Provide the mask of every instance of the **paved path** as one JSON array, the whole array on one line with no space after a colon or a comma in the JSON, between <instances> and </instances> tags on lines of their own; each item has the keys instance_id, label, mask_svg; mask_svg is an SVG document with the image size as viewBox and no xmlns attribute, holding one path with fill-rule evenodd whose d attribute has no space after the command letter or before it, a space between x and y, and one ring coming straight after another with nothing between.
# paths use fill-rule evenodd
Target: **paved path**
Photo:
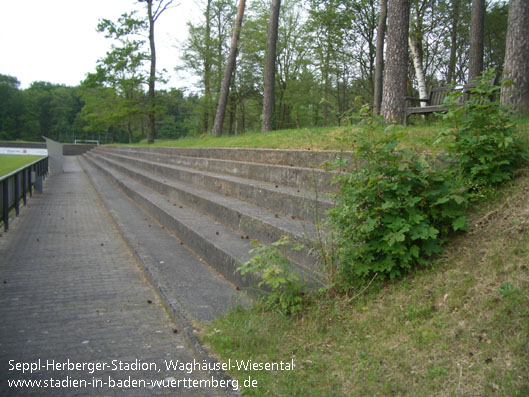
<instances>
[{"instance_id":1,"label":"paved path","mask_svg":"<svg viewBox=\"0 0 529 397\"><path fill-rule=\"evenodd\" d=\"M108 214L75 157L65 157L65 174L51 176L44 184L44 194L35 194L12 225L11 230L0 237L0 395L24 394L81 395L144 395L161 394L184 395L216 395L222 391L214 388L189 388L189 381L173 389L153 387L148 381L157 380L175 381L189 379L212 381L205 371L186 372L167 370L163 360L170 360L191 363L195 357L180 333L174 333L175 328ZM13 379L41 381L47 388L9 388L8 382ZM41 368L31 373L22 373L16 366L32 363L36 366L40 362ZM132 387L111 383L115 381L145 381L145 387ZM54 359L56 363L70 362L70 368L60 369L51 365ZM134 370L138 362L151 368L145 370ZM73 362L86 368L72 371ZM95 363L99 363L100 369L90 370ZM76 381L86 382L73 387Z\"/></svg>"}]
</instances>

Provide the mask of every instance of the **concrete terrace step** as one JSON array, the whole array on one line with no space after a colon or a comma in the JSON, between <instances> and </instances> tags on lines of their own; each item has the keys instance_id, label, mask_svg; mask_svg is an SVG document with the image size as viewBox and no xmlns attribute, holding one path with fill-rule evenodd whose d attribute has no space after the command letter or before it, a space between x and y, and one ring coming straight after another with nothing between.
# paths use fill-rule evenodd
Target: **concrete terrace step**
<instances>
[{"instance_id":1,"label":"concrete terrace step","mask_svg":"<svg viewBox=\"0 0 529 397\"><path fill-rule=\"evenodd\" d=\"M198 186L214 192L240 199L270 210L287 215L296 217L314 222L325 216L324 212L332 206L332 201L325 197L323 193L315 197L316 193L294 187L265 182L213 172L197 170L185 167L144 160L129 156L124 156L122 151L120 154L108 149L106 150L92 151L91 153L120 164L127 168L141 169L170 180L180 181Z\"/></svg>"},{"instance_id":2,"label":"concrete terrace step","mask_svg":"<svg viewBox=\"0 0 529 397\"><path fill-rule=\"evenodd\" d=\"M137 256L139 261L144 263L146 272L150 273L153 283L157 289L163 288L169 300L176 300L179 311L178 315L184 315L185 320L187 316L200 321L210 321L226 312L229 308L239 304L247 304L248 300L246 296L237 291L235 286L219 276L212 268L202 261L192 252L178 242L174 237L142 211L85 158L81 157L80 162L100 197L116 222L130 247Z\"/></svg>"},{"instance_id":3,"label":"concrete terrace step","mask_svg":"<svg viewBox=\"0 0 529 397\"><path fill-rule=\"evenodd\" d=\"M107 148L103 147L96 150L122 155L164 164L171 164L199 170L218 173L255 180L290 186L306 190L314 191L317 189L322 192L334 192L336 186L331 184L331 180L338 173L330 172L317 168L318 164L312 164L312 168L296 166L292 164L286 165L266 164L255 162L253 157L250 161L241 161L222 158L217 158L190 156L188 151L168 153L159 150L153 151L142 148L114 147ZM216 154L211 151L200 151L194 154ZM296 160L296 156L292 154L291 159ZM224 155L234 153L230 151Z\"/></svg>"},{"instance_id":4,"label":"concrete terrace step","mask_svg":"<svg viewBox=\"0 0 529 397\"><path fill-rule=\"evenodd\" d=\"M249 251L252 247L249 239L243 234L236 233L233 229L207 216L187 207L183 203L177 204L171 193L188 199L194 207L198 202L193 202L192 195L198 201L199 195L192 191L195 187L187 186L185 190L181 182L180 186L181 190L175 188L176 182L166 183L162 180L132 167L122 165L106 158L90 153L85 158L126 193L131 198L141 206L165 227L175 233L177 237L195 253L230 281L243 288L250 289L256 285L255 280L244 278L235 271L238 266L251 258ZM297 271L310 284L319 283L317 275L306 266L294 265ZM149 189L138 181L160 189L165 195ZM277 225L269 222L267 227L271 230L277 229ZM206 204L206 197L201 205L215 205L211 200ZM231 208L224 211L230 217ZM280 219L268 216L268 221ZM207 196L207 192L202 190L203 194Z\"/></svg>"},{"instance_id":5,"label":"concrete terrace step","mask_svg":"<svg viewBox=\"0 0 529 397\"><path fill-rule=\"evenodd\" d=\"M175 180L166 180L154 173L150 173L132 166L126 166L109 158L92 153L89 155L97 161L123 173L151 189L173 201L209 216L248 239L255 239L268 244L276 241L284 235L288 235L296 241L302 243L312 240L315 233L313 224L268 210L242 200L202 189L202 188ZM314 265L317 259L315 255L309 255L306 251L286 250L285 253L294 261L310 265Z\"/></svg>"},{"instance_id":6,"label":"concrete terrace step","mask_svg":"<svg viewBox=\"0 0 529 397\"><path fill-rule=\"evenodd\" d=\"M111 150L116 149L135 152L140 151L151 153L164 154L174 156L182 156L224 160L228 160L240 162L264 164L281 165L291 167L310 168L308 169L316 168L321 164L325 162L332 162L338 157L342 157L352 158L352 153L348 152L330 151L296 150L268 149L240 148L177 148L173 147L139 146L114 146L107 149Z\"/></svg>"}]
</instances>

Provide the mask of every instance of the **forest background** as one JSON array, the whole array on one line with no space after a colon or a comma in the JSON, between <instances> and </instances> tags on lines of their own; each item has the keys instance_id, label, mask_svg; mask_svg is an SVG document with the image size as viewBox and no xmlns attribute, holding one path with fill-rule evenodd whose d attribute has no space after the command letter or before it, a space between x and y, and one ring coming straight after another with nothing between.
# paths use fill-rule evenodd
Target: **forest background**
<instances>
[{"instance_id":1,"label":"forest background","mask_svg":"<svg viewBox=\"0 0 529 397\"><path fill-rule=\"evenodd\" d=\"M97 29L112 40L112 47L98 62L96 70L87 74L86 79L77 86L58 85L41 81L34 82L26 89L22 89L16 76L0 75L0 140L40 141L42 134L63 143L78 139L98 139L103 143L140 141L148 136L149 118L154 113L156 139L173 139L210 132L213 126L231 43L238 2L231 0L200 0L201 18L195 23L188 23L188 39L181 45L182 57L175 60L175 68L193 74L197 79L195 90L169 89L157 90L154 101L149 100L149 47L147 14L127 11L118 21L101 20ZM276 66L273 117L273 129L305 128L342 125L352 122L363 104L372 103L375 89L376 43L380 11L378 0L283 0L280 11L276 53ZM449 83L460 84L467 82L468 77L472 0L410 0L410 42L415 43L415 53L409 57L407 94L418 98L417 67L413 60L419 60L428 87ZM234 135L261 130L264 89L263 85L270 10L270 2L265 0L248 1L238 43L236 67L230 83L225 120L220 134ZM499 0L486 2L483 42L483 69L495 68L498 77L502 76L508 21L508 2ZM162 81L173 71L156 73L156 81Z\"/></svg>"}]
</instances>

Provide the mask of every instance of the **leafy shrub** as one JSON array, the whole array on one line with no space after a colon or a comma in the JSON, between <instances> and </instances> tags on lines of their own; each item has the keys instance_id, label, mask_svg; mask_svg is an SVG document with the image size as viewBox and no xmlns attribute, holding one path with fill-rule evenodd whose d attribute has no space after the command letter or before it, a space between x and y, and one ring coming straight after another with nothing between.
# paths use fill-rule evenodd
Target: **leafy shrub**
<instances>
[{"instance_id":1,"label":"leafy shrub","mask_svg":"<svg viewBox=\"0 0 529 397\"><path fill-rule=\"evenodd\" d=\"M499 92L501 87L494 84L495 70L485 71L478 81L477 86L468 90L471 92L456 91L447 97L447 103L451 108L443 117L448 128L441 132L438 140L444 140L450 154L454 157L453 162L458 170L467 181L467 185L476 190L482 187L492 186L511 179L515 170L524 156L520 140L514 136L515 128L511 121L509 112L499 104Z\"/></svg>"},{"instance_id":2,"label":"leafy shrub","mask_svg":"<svg viewBox=\"0 0 529 397\"><path fill-rule=\"evenodd\" d=\"M407 271L416 263L425 263L425 258L439 251L442 243L450 232L465 228L466 222L465 215L466 197L453 172L445 168L432 167L425 155L416 153L408 149L397 149L398 137L391 128L381 132L377 125L377 119L365 116L363 130L343 137L355 151L356 166L354 170L338 177L340 188L335 205L329 212L330 226L334 228L338 237L340 272L346 283L378 273L383 276L396 277ZM369 109L363 109L365 115Z\"/></svg>"},{"instance_id":3,"label":"leafy shrub","mask_svg":"<svg viewBox=\"0 0 529 397\"><path fill-rule=\"evenodd\" d=\"M259 244L256 240L251 243L257 246L249 252L256 254L253 258L242 265L236 270L243 275L250 274L260 279L259 287L265 286L269 291L264 301L268 309L273 309L277 308L282 314L294 314L302 311L302 291L303 285L298 275L290 269L291 264L281 251L280 247L293 244L287 236L283 236L277 241L269 245L265 245Z\"/></svg>"}]
</instances>

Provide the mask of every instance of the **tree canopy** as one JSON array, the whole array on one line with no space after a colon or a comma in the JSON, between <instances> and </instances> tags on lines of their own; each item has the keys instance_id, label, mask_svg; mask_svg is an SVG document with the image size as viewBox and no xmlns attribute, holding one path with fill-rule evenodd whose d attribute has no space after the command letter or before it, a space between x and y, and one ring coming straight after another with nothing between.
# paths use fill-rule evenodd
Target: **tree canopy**
<instances>
[{"instance_id":1,"label":"tree canopy","mask_svg":"<svg viewBox=\"0 0 529 397\"><path fill-rule=\"evenodd\" d=\"M21 89L16 76L0 75L0 139L39 140L42 134L63 141L101 137L104 141L133 142L146 138L172 138L211 131L219 99L224 101L226 120L215 133L232 134L261 130L263 120L273 120L273 128L279 129L337 125L349 122L365 103L373 104L376 88L385 87L385 99L389 102L391 74L396 68L383 63L391 62L397 43L408 38L401 51L410 51L409 59L398 67L401 80L395 98L424 95L424 87L450 83L461 84L467 82L471 64L479 55L483 69L496 68L498 77L502 77L507 41L516 49L517 38L507 38L513 23L520 23L521 18L509 17L509 3L505 0L487 1L483 16L482 39L476 41L472 19L472 4L482 4L482 0L409 0L409 18L408 33L401 34L397 41L389 14L386 35L378 35L379 29L385 29L385 18L379 18L381 9L385 13L385 2L366 0L285 0L274 3L270 0L250 0L246 2L245 21L235 36L233 31L238 2L234 0L197 0L202 12L199 18L188 24L188 38L180 45L181 57L175 59L175 74L182 70L196 76L198 82L192 93L174 89L157 90L154 97L154 81L163 81L163 75L153 69L154 37L152 24L161 9L171 1L143 1L151 7L151 13L127 11L116 21L101 20L97 28L111 43L109 51L101 57L96 67L78 87L70 87L35 81L28 89ZM274 54L266 55L270 16L273 10L279 11ZM267 84L273 88L273 98L265 100L265 64L275 72ZM232 76L225 90L227 97L220 96L224 75ZM271 103L271 114L263 117L264 103ZM239 33L240 37L235 48L230 43ZM399 109L387 119L397 120ZM518 8L525 2L510 0ZM509 76L519 76L518 72L509 69ZM481 48L473 52L475 41ZM234 70L226 74L227 65ZM233 54L228 63L231 45Z\"/></svg>"}]
</instances>

